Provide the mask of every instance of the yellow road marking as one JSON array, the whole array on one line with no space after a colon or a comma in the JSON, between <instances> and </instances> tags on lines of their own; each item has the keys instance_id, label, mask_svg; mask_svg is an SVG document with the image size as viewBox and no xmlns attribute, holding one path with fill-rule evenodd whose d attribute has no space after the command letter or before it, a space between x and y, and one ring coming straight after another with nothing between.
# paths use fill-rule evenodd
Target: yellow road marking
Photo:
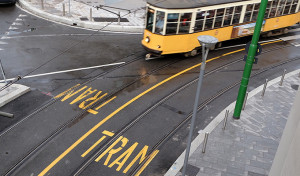
<instances>
[{"instance_id":1,"label":"yellow road marking","mask_svg":"<svg viewBox=\"0 0 300 176\"><path fill-rule=\"evenodd\" d=\"M105 136L103 136L95 143L85 152L80 156L83 157L84 157L92 150L107 137ZM104 130L102 133L108 136L112 137L114 134L114 133Z\"/></svg>"},{"instance_id":2,"label":"yellow road marking","mask_svg":"<svg viewBox=\"0 0 300 176\"><path fill-rule=\"evenodd\" d=\"M43 176L54 166L71 151L78 145L86 138L103 124L123 109L146 94L151 91L165 83L189 71L201 65L201 63L199 63L180 72L160 82L148 89L143 92L127 102L113 112L105 118L102 120L87 132L74 143L66 150L60 155L49 165L37 176ZM210 62L221 57L218 57L220 56L213 58L206 61L206 63ZM279 41L269 42L266 44L272 43L279 42L282 40L277 40ZM237 51L241 51L245 49L239 49L241 50L237 50Z\"/></svg>"},{"instance_id":3,"label":"yellow road marking","mask_svg":"<svg viewBox=\"0 0 300 176\"><path fill-rule=\"evenodd\" d=\"M105 136L103 136L95 143L87 150L86 149L86 153L85 151L81 156L82 157L84 157L93 149L107 137Z\"/></svg>"},{"instance_id":4,"label":"yellow road marking","mask_svg":"<svg viewBox=\"0 0 300 176\"><path fill-rule=\"evenodd\" d=\"M135 143L116 159L108 166L110 168L114 166L116 163L118 166L117 168L116 171L120 171L120 170L126 162L133 152L137 146L138 144L136 141ZM120 161L121 160L123 161Z\"/></svg>"},{"instance_id":5,"label":"yellow road marking","mask_svg":"<svg viewBox=\"0 0 300 176\"><path fill-rule=\"evenodd\" d=\"M105 129L102 133L108 136L112 137L114 134L115 133L110 132L106 130Z\"/></svg>"},{"instance_id":6,"label":"yellow road marking","mask_svg":"<svg viewBox=\"0 0 300 176\"><path fill-rule=\"evenodd\" d=\"M92 110L94 109L88 109L87 111L90 113L94 114L98 114L98 112L96 111L95 110L98 110L102 107L104 106L116 98L118 96L115 96L105 102L99 106L94 110Z\"/></svg>"},{"instance_id":7,"label":"yellow road marking","mask_svg":"<svg viewBox=\"0 0 300 176\"><path fill-rule=\"evenodd\" d=\"M141 164L146 157L148 148L149 148L146 144L143 148L130 163L124 170L123 173L126 173L133 165L140 157L139 164Z\"/></svg>"},{"instance_id":8,"label":"yellow road marking","mask_svg":"<svg viewBox=\"0 0 300 176\"><path fill-rule=\"evenodd\" d=\"M149 158L141 168L135 175L135 176L139 176L142 172L148 165L158 153L159 151L160 150L155 150L150 156Z\"/></svg>"},{"instance_id":9,"label":"yellow road marking","mask_svg":"<svg viewBox=\"0 0 300 176\"><path fill-rule=\"evenodd\" d=\"M228 53L223 54L222 56L226 56L232 54L245 50L246 49L238 49L240 50L236 50Z\"/></svg>"},{"instance_id":10,"label":"yellow road marking","mask_svg":"<svg viewBox=\"0 0 300 176\"><path fill-rule=\"evenodd\" d=\"M72 90L79 86L81 85L79 84L78 84L74 86L65 91L54 97L54 99L55 99L59 98L68 93L69 94L74 92L74 90Z\"/></svg>"}]
</instances>

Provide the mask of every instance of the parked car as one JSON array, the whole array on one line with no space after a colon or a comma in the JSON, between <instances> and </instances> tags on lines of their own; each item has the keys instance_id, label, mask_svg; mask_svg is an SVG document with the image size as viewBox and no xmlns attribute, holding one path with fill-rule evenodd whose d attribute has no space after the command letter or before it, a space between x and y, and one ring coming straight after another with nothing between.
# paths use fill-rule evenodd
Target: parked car
<instances>
[{"instance_id":1,"label":"parked car","mask_svg":"<svg viewBox=\"0 0 300 176\"><path fill-rule=\"evenodd\" d=\"M13 4L11 5L15 4L17 0L0 0L0 5L3 4Z\"/></svg>"}]
</instances>

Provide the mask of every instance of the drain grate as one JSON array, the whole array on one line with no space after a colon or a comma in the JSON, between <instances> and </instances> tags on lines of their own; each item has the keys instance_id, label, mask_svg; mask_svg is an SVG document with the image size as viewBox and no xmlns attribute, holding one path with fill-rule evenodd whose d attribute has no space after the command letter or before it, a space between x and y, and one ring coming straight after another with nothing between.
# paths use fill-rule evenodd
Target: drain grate
<instances>
[{"instance_id":1,"label":"drain grate","mask_svg":"<svg viewBox=\"0 0 300 176\"><path fill-rule=\"evenodd\" d=\"M97 22L118 22L118 18L106 18L94 17L94 21ZM129 22L127 18L122 18L121 17L120 22Z\"/></svg>"}]
</instances>

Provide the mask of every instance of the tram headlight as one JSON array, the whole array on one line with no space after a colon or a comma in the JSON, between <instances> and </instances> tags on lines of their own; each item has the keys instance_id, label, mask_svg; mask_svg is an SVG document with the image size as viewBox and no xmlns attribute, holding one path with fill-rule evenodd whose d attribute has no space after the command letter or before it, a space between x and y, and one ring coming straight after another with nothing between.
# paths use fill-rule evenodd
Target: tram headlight
<instances>
[{"instance_id":1,"label":"tram headlight","mask_svg":"<svg viewBox=\"0 0 300 176\"><path fill-rule=\"evenodd\" d=\"M150 41L150 39L148 35L145 39L145 42L149 43Z\"/></svg>"}]
</instances>

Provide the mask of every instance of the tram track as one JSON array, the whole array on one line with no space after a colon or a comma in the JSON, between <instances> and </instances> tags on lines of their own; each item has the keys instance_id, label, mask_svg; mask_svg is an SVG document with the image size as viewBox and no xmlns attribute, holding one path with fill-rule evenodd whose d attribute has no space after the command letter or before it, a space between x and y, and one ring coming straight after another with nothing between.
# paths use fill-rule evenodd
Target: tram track
<instances>
[{"instance_id":1,"label":"tram track","mask_svg":"<svg viewBox=\"0 0 300 176\"><path fill-rule=\"evenodd\" d=\"M60 100L62 98L57 98L59 99L52 99L47 102L41 107L40 107L32 112L32 113L15 124L9 127L2 132L0 134L0 138L23 122L32 116L50 106L54 103ZM139 60L144 58L144 55L140 55L142 56L135 57L135 58L128 61L121 65L118 65L111 69L107 71L103 72L92 78L82 83L81 82L81 86L87 85L89 83L99 78L100 77L110 73L114 71L132 63ZM75 91L80 89L80 87L76 87L78 88L71 89ZM94 72L92 72L88 74L83 76L83 78L93 73ZM112 96L108 96L107 98L101 101L102 102L108 99ZM125 57L125 58L129 57L135 54L137 53L135 53L133 54ZM72 81L69 82L65 84L68 84L72 82ZM235 47L240 47L238 46L232 46ZM283 47L278 47L278 49L281 48ZM222 49L222 48L223 47L219 48ZM227 48L226 46L225 49ZM143 51L138 51L141 52Z\"/></svg>"},{"instance_id":2,"label":"tram track","mask_svg":"<svg viewBox=\"0 0 300 176\"><path fill-rule=\"evenodd\" d=\"M160 140L149 152L150 153L146 155L148 156L129 173L129 176L132 176L136 174L143 166L152 155L153 155L154 151L158 150L180 129L188 122L189 122L192 117L192 112L190 112L188 116L183 120L175 127L168 133L162 138ZM207 99L198 106L197 111L198 112L204 109L207 105L211 103L218 98L223 95L227 92L231 90L240 84L240 80L226 87L220 91L218 93ZM283 65L291 62L296 61L300 59L300 57L299 57L292 59L282 62L279 63L269 67L267 67L254 73L254 74L249 77L252 78L261 74L269 70ZM199 80L198 79L194 80L195 81Z\"/></svg>"},{"instance_id":3,"label":"tram track","mask_svg":"<svg viewBox=\"0 0 300 176\"><path fill-rule=\"evenodd\" d=\"M17 171L22 165L36 153L42 149L47 144L56 136L59 134L70 125L79 118L87 114L86 110L83 110L73 118L59 127L52 134L47 137L40 143L34 147L13 166L8 170L6 171L4 175L10 175ZM143 113L136 119L131 122L119 131L115 136L118 137L129 129L141 119L158 106L165 101L179 92L192 84L198 80L194 80L189 83L181 88L162 99L157 103ZM181 61L179 58L178 60L165 64L149 72L148 73L137 78L133 81L125 85L118 89L113 91L108 95L108 99L119 92L125 89L136 82L150 75L171 65ZM60 100L61 99L53 99L44 106L40 108L31 114L8 130L3 133L1 133L0 138L7 133L24 121L28 119L32 116L38 113ZM101 73L93 78L83 83L82 85L85 85L100 77L105 75L117 69L124 67L124 66L139 60L142 58L138 56L122 65L113 68L108 71ZM242 59L239 59L224 65L219 68L217 68L214 72L223 68L231 64L242 61ZM264 52L270 52L278 49L283 47L276 47ZM110 139L109 143L103 145L108 146L114 141ZM98 105L103 102L98 101L93 107ZM213 73L213 72L208 72L206 76ZM103 147L101 151L105 150ZM73 174L76 175L77 171ZM78 88L73 90L80 89ZM111 138L114 139L116 138Z\"/></svg>"},{"instance_id":4,"label":"tram track","mask_svg":"<svg viewBox=\"0 0 300 176\"><path fill-rule=\"evenodd\" d=\"M10 175L13 173L24 163L32 156L37 152L39 151L55 137L79 119L89 114L86 110L81 110L79 113L70 120L60 126L48 136L40 143L36 146L34 147L23 157L13 166L8 170L6 171L4 175ZM171 65L181 61L183 61L179 59L176 59L150 71L146 74L142 75L138 77L134 80L129 83L125 84L121 87L117 89L113 90L107 95L106 99L97 102L90 107L91 108L95 107L107 100L111 98L115 95L137 82L163 69ZM12 130L17 127L26 120L52 105L60 100L62 98L55 99L53 98L47 103L42 107L36 110L28 116L20 121L16 124L7 129L2 133L0 134L0 138ZM81 84L81 86L75 88L74 91L78 90L83 86L95 80L100 77L112 72L125 66L145 58L142 56L138 56L133 59L129 61L122 65L113 68L108 71L104 72Z\"/></svg>"},{"instance_id":5,"label":"tram track","mask_svg":"<svg viewBox=\"0 0 300 176\"><path fill-rule=\"evenodd\" d=\"M62 98L58 98L56 99L52 98L52 99L45 103L43 106L36 109L30 114L15 124L9 127L2 132L0 134L0 138L10 131L14 128L21 124L22 123L26 120L27 120L32 116L36 114L41 111L50 106L54 103L59 101ZM107 71L103 72L92 78L80 84L83 86L95 80L100 77L110 73L113 71L114 71L134 62L141 59L143 57L139 56L130 60L123 64L115 66L115 67ZM75 91L80 89L80 87L76 87L78 88L71 89ZM83 76L85 77L93 73L89 73L89 74ZM65 84L69 84L71 82L69 82ZM129 55L128 57L130 57Z\"/></svg>"},{"instance_id":6,"label":"tram track","mask_svg":"<svg viewBox=\"0 0 300 176\"><path fill-rule=\"evenodd\" d=\"M71 175L76 176L80 175L93 161L113 143L121 136L132 127L136 124L148 114L160 105L166 101L170 98L193 84L197 81L198 81L198 76L197 78L191 81L177 89L160 100L146 110L126 125L123 128L116 132L114 136L107 141L96 151L87 159L85 161L76 171L71 174ZM220 91L215 95L211 97L206 100L199 106L198 111L214 100L222 95L240 83L240 81L239 81L235 83L234 82L234 86L229 86L224 89ZM229 66L237 63L243 61L243 60L244 59L240 58L216 68L204 74L205 77L217 72L222 69ZM284 47L275 47L271 49L264 51L262 54L268 53ZM190 120L191 112L188 117L183 121L185 121L184 125L189 118ZM157 148L155 146L151 153L147 156L149 157ZM148 160L147 157L144 161L146 162ZM182 124L183 122L179 123Z\"/></svg>"}]
</instances>

